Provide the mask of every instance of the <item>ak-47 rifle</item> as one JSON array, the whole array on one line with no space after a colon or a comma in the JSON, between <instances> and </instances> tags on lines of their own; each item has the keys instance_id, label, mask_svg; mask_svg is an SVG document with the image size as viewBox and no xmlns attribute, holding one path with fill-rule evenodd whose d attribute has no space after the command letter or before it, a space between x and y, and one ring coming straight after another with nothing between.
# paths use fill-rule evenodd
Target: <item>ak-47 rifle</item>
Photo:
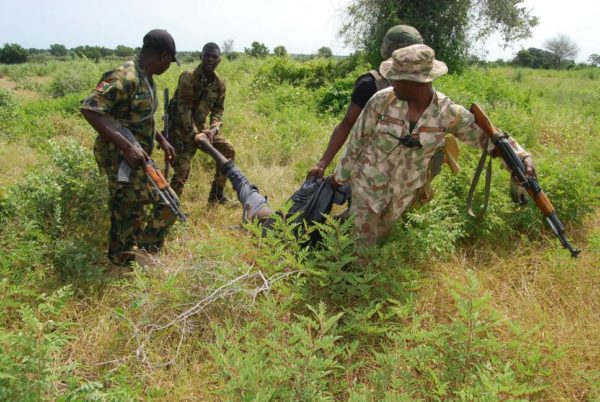
<instances>
[{"instance_id":1,"label":"ak-47 rifle","mask_svg":"<svg viewBox=\"0 0 600 402\"><path fill-rule=\"evenodd\" d=\"M162 117L164 124L163 135L165 139L169 142L170 141L169 122L169 89L164 87L163 97L164 109ZM164 168L165 173L164 175L166 179L168 179L170 163L165 157L165 170Z\"/></svg>"},{"instance_id":2,"label":"ak-47 rifle","mask_svg":"<svg viewBox=\"0 0 600 402\"><path fill-rule=\"evenodd\" d=\"M490 139L497 149L511 172L512 177L525 189L538 208L546 219L551 229L559 239L563 246L570 251L572 257L576 258L579 254L580 250L574 249L565 237L565 228L557 216L555 210L550 201L538 183L536 177L527 177L525 166L508 141L508 134L497 129L491 122L483 110L474 102L470 109L471 113L475 116L475 121L478 125Z\"/></svg>"},{"instance_id":3,"label":"ak-47 rifle","mask_svg":"<svg viewBox=\"0 0 600 402\"><path fill-rule=\"evenodd\" d=\"M149 182L162 199L176 216L184 222L187 220L187 217L180 208L180 203L178 197L170 187L168 182L159 170L158 166L152 159L148 159L144 163L145 172ZM117 182L124 183L130 183L130 178L131 168L124 158L119 165L117 176ZM141 148L141 146L130 130L115 121L114 129L117 131L132 144L137 147Z\"/></svg>"}]
</instances>

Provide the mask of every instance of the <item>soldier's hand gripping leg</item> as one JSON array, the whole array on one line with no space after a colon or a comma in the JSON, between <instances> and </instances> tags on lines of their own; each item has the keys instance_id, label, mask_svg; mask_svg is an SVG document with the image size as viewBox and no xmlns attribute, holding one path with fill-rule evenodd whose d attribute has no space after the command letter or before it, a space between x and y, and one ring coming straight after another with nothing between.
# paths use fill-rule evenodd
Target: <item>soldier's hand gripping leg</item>
<instances>
[{"instance_id":1,"label":"soldier's hand gripping leg","mask_svg":"<svg viewBox=\"0 0 600 402\"><path fill-rule=\"evenodd\" d=\"M257 187L251 184L245 176L234 163L233 161L227 158L212 145L207 136L203 133L199 133L194 139L199 148L213 157L222 175L228 178L232 185L244 210L243 215L243 221L257 219L261 222L264 223L269 221L269 217L273 212L268 205L266 197L259 193Z\"/></svg>"}]
</instances>

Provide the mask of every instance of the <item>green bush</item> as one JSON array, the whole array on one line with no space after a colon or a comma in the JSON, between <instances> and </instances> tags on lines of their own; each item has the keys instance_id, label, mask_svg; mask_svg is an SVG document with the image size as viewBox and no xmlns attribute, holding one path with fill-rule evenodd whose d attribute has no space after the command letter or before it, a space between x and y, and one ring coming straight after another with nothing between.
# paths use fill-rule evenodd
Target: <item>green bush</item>
<instances>
[{"instance_id":1,"label":"green bush","mask_svg":"<svg viewBox=\"0 0 600 402\"><path fill-rule=\"evenodd\" d=\"M551 377L550 364L555 357L550 345L531 343L532 332L524 332L503 318L489 306L490 295L479 296L479 286L475 277L471 272L465 285L454 281L452 295L455 307L448 323L436 321L429 316L411 316L410 321L388 334L389 341L380 352L374 352L378 367L368 377L374 388L369 400L447 400L470 401L505 400L528 400L539 396L547 387ZM509 340L497 338L499 329L509 330L510 336ZM359 388L352 396L358 400L359 396L366 396ZM399 316L406 317L406 310L398 309Z\"/></svg>"},{"instance_id":2,"label":"green bush","mask_svg":"<svg viewBox=\"0 0 600 402\"><path fill-rule=\"evenodd\" d=\"M354 71L358 63L357 59L351 59L348 61L342 62L326 59L313 59L302 62L289 58L282 58L278 57L267 60L261 67L255 79L255 84L262 88L284 83L296 86L303 86L309 89L316 89L324 86L338 78L342 78Z\"/></svg>"},{"instance_id":3,"label":"green bush","mask_svg":"<svg viewBox=\"0 0 600 402\"><path fill-rule=\"evenodd\" d=\"M0 323L0 400L39 401L47 400L47 396L55 392L55 383L61 379L67 368L56 364L55 357L60 350L68 341L66 331L69 326L69 321L57 319L65 304L73 294L69 287L61 288L49 296L44 294L40 295L33 307L10 296L12 292L18 294L20 290L5 279L0 282L0 292L6 297L0 298L0 308L2 312ZM10 319L10 327L3 317L8 312L16 310L18 319Z\"/></svg>"},{"instance_id":4,"label":"green bush","mask_svg":"<svg viewBox=\"0 0 600 402\"><path fill-rule=\"evenodd\" d=\"M328 113L336 115L346 110L350 102L352 92L354 87L355 77L348 76L348 77L336 79L335 81L326 87L320 89L316 92L317 104L317 111L320 113Z\"/></svg>"},{"instance_id":5,"label":"green bush","mask_svg":"<svg viewBox=\"0 0 600 402\"><path fill-rule=\"evenodd\" d=\"M12 44L6 43L1 50L0 48L0 63L7 64L14 64L25 63L29 56L29 52L18 44L14 43Z\"/></svg>"},{"instance_id":6,"label":"green bush","mask_svg":"<svg viewBox=\"0 0 600 402\"><path fill-rule=\"evenodd\" d=\"M333 400L334 384L344 371L343 359L353 353L352 349L339 344L340 337L337 333L337 324L342 314L328 315L324 304L320 303L317 308L308 306L311 315L296 315L294 320L290 323L272 318L270 331L263 333L258 326L250 323L234 333L227 332L228 327L215 327L216 337L215 344L209 346L210 354L220 369L214 373L215 379L224 385L224 389L218 394L225 400L240 400L267 401L271 400L302 401Z\"/></svg>"},{"instance_id":7,"label":"green bush","mask_svg":"<svg viewBox=\"0 0 600 402\"><path fill-rule=\"evenodd\" d=\"M19 104L14 94L10 90L0 89L0 127L7 127L17 115L17 111Z\"/></svg>"},{"instance_id":8,"label":"green bush","mask_svg":"<svg viewBox=\"0 0 600 402\"><path fill-rule=\"evenodd\" d=\"M23 182L10 189L8 202L15 213L32 221L43 231L57 237L62 233L64 223L82 226L86 226L94 217L90 212L90 206L99 205L98 212L102 212L105 196L104 180L100 175L91 152L73 141L63 146L50 142L48 150L53 159L53 166L44 165L37 171L33 172L26 176Z\"/></svg>"},{"instance_id":9,"label":"green bush","mask_svg":"<svg viewBox=\"0 0 600 402\"><path fill-rule=\"evenodd\" d=\"M91 92L97 83L100 77L96 67L89 68L93 63L87 60L83 60L74 65L70 65L70 69L62 70L54 75L48 87L48 91L51 96L56 98L71 94L82 94L87 92Z\"/></svg>"},{"instance_id":10,"label":"green bush","mask_svg":"<svg viewBox=\"0 0 600 402\"><path fill-rule=\"evenodd\" d=\"M73 141L61 146L51 142L48 148L53 160L28 174L22 182L8 189L7 194L0 204L0 215L4 224L0 230L2 250L0 255L16 267L29 268L39 265L46 268L51 264L60 279L71 279L75 281L88 281L98 276L97 263L100 259L98 250L98 226L102 226L106 212L105 178L101 177L90 151Z\"/></svg>"}]
</instances>

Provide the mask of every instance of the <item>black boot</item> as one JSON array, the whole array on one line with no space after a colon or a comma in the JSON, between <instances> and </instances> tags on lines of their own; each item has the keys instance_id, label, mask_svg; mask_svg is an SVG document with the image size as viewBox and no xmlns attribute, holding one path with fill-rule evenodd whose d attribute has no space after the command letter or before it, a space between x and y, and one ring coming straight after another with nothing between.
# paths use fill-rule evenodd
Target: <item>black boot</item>
<instances>
[{"instance_id":1,"label":"black boot","mask_svg":"<svg viewBox=\"0 0 600 402\"><path fill-rule=\"evenodd\" d=\"M228 197L224 195L224 188L219 185L214 181L213 180L211 187L210 194L209 192L208 202L211 204L217 203L222 204L226 204L230 202L231 201Z\"/></svg>"}]
</instances>

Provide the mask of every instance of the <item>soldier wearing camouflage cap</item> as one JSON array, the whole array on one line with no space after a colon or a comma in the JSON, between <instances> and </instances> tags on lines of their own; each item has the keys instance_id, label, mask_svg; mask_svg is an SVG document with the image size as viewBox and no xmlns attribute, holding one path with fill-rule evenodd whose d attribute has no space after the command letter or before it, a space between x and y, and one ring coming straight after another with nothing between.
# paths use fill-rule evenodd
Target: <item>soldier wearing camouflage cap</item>
<instances>
[{"instance_id":1,"label":"soldier wearing camouflage cap","mask_svg":"<svg viewBox=\"0 0 600 402\"><path fill-rule=\"evenodd\" d=\"M172 138L171 140L178 154L173 164L175 172L170 183L177 194L181 195L184 186L189 176L192 160L198 148L193 139L198 133L203 132L207 135L214 147L227 158L233 160L235 156L235 150L232 144L221 134L222 119L226 90L225 82L214 72L221 60L221 52L218 45L212 42L207 44L202 48L201 63L192 71L185 71L180 75L178 85L169 106ZM227 180L217 167L208 198L209 203L225 203L230 200L224 195L224 188ZM207 117L209 121L206 127Z\"/></svg>"},{"instance_id":2,"label":"soldier wearing camouflage cap","mask_svg":"<svg viewBox=\"0 0 600 402\"><path fill-rule=\"evenodd\" d=\"M174 159L175 155L174 149L156 129L154 115L157 105L156 89L153 76L162 74L167 70L172 62L177 62L175 43L171 35L166 30L154 29L144 36L143 43L139 56L134 60L104 74L94 91L82 102L81 113L98 133L94 146L94 155L101 170L106 174L108 179L110 222L108 246L108 259L116 265L128 265L135 257L133 250L135 245L148 251L159 251L168 230L175 220L175 216L170 210L150 188L145 175L144 163L152 152L155 138L170 159ZM128 184L117 181L118 168L124 158L132 169ZM116 130L119 125L129 129L143 149L136 147ZM145 208L146 204L153 204L153 211L146 217Z\"/></svg>"},{"instance_id":3,"label":"soldier wearing camouflage cap","mask_svg":"<svg viewBox=\"0 0 600 402\"><path fill-rule=\"evenodd\" d=\"M433 89L432 82L449 71L444 63L435 59L434 51L426 45L417 44L394 51L391 59L384 61L380 67L381 74L391 82L392 86L376 93L368 102L353 129L346 149L331 179L334 186L350 182L352 190L352 201L350 212L355 218L355 230L362 245L373 245L391 231L395 222L407 208L418 202L424 187L430 178L429 166L437 150L444 147L447 133L474 147L484 147L488 138L475 123L474 116L465 108L452 102L450 98ZM535 174L531 156L511 137L511 144L527 168L528 175Z\"/></svg>"},{"instance_id":4,"label":"soldier wearing camouflage cap","mask_svg":"<svg viewBox=\"0 0 600 402\"><path fill-rule=\"evenodd\" d=\"M378 70L374 69L362 75L356 80L351 97L351 102L342 121L336 126L330 138L328 145L319 162L308 172L308 176L317 176L322 177L326 168L327 168L335 156L344 144L353 126L368 100L377 92L391 85L389 81L381 75ZM383 39L381 46L381 55L384 60L389 58L394 50L415 44L422 44L423 40L420 34L414 27L407 25L398 25L389 29Z\"/></svg>"}]
</instances>

